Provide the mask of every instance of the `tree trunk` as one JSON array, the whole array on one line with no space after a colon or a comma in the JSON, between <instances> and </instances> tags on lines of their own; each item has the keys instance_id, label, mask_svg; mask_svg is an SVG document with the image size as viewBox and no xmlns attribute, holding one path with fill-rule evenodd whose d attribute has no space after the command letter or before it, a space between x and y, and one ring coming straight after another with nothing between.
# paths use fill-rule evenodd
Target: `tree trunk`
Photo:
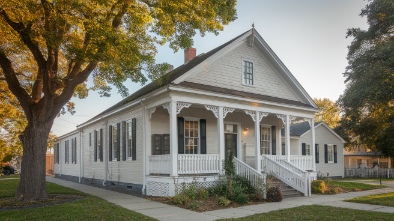
<instances>
[{"instance_id":1,"label":"tree trunk","mask_svg":"<svg viewBox=\"0 0 394 221\"><path fill-rule=\"evenodd\" d=\"M29 201L47 198L46 183L46 160L47 142L48 138L53 122L54 121L40 122L34 121L30 121L28 125L25 130L21 136L21 139L23 147L23 155L21 165L21 170L20 181L18 189L16 196L16 200L25 201Z\"/></svg>"}]
</instances>

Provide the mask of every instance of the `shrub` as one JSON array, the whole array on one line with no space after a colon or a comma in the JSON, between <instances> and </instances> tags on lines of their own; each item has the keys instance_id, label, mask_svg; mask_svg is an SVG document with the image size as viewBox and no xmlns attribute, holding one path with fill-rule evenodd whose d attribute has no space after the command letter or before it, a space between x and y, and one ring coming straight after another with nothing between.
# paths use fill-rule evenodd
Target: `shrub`
<instances>
[{"instance_id":1,"label":"shrub","mask_svg":"<svg viewBox=\"0 0 394 221\"><path fill-rule=\"evenodd\" d=\"M197 189L197 199L201 200L205 200L207 199L209 195L208 190L202 188L198 188L200 189Z\"/></svg>"},{"instance_id":2,"label":"shrub","mask_svg":"<svg viewBox=\"0 0 394 221\"><path fill-rule=\"evenodd\" d=\"M230 200L223 196L222 196L218 198L218 205L223 206L228 206L231 202Z\"/></svg>"},{"instance_id":3,"label":"shrub","mask_svg":"<svg viewBox=\"0 0 394 221\"><path fill-rule=\"evenodd\" d=\"M200 203L196 202L198 201L193 201L189 204L188 204L187 208L192 209L190 210L195 210L199 208L201 206Z\"/></svg>"},{"instance_id":4,"label":"shrub","mask_svg":"<svg viewBox=\"0 0 394 221\"><path fill-rule=\"evenodd\" d=\"M248 195L247 195L243 193L238 193L240 194L235 195L234 200L237 204L244 205L249 203L249 199Z\"/></svg>"},{"instance_id":5,"label":"shrub","mask_svg":"<svg viewBox=\"0 0 394 221\"><path fill-rule=\"evenodd\" d=\"M330 194L338 194L342 192L343 192L342 188L341 188L337 186L334 186L330 188L328 192Z\"/></svg>"},{"instance_id":6,"label":"shrub","mask_svg":"<svg viewBox=\"0 0 394 221\"><path fill-rule=\"evenodd\" d=\"M276 187L272 187L268 188L267 193L267 200L273 202L281 202L283 198L282 193L277 185Z\"/></svg>"},{"instance_id":7,"label":"shrub","mask_svg":"<svg viewBox=\"0 0 394 221\"><path fill-rule=\"evenodd\" d=\"M326 186L325 182L322 180L314 180L313 182L312 180L311 187L311 192L315 194L324 194L326 190L327 187Z\"/></svg>"}]
</instances>

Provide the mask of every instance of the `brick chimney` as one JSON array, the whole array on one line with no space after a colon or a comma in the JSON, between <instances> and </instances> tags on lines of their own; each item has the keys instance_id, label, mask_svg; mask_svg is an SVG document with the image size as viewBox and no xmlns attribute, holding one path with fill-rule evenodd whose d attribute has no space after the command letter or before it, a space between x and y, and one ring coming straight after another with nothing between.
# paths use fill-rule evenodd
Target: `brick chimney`
<instances>
[{"instance_id":1,"label":"brick chimney","mask_svg":"<svg viewBox=\"0 0 394 221\"><path fill-rule=\"evenodd\" d=\"M190 61L194 58L196 57L196 48L188 48L184 50L184 62L185 64Z\"/></svg>"}]
</instances>

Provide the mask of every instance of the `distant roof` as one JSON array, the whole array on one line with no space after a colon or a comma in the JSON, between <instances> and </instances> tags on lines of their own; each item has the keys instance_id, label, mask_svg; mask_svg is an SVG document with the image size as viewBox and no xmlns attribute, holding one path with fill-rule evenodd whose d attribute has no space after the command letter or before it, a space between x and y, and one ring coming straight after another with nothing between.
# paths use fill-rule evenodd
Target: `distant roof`
<instances>
[{"instance_id":1,"label":"distant roof","mask_svg":"<svg viewBox=\"0 0 394 221\"><path fill-rule=\"evenodd\" d=\"M299 137L310 130L310 126L308 122L306 121L304 122L290 125L290 136L295 136ZM315 128L318 125L322 123L323 122L315 122ZM282 129L281 131L282 137L284 134L284 129Z\"/></svg>"},{"instance_id":2,"label":"distant roof","mask_svg":"<svg viewBox=\"0 0 394 221\"><path fill-rule=\"evenodd\" d=\"M309 122L305 121L304 122L290 125L290 136L296 137L300 137L306 133L310 130L310 127ZM344 143L346 143L346 141L341 137L326 124L326 123L322 121L320 122L315 122L314 124L315 128L319 126L324 126L335 136ZM281 130L281 135L284 136L284 129Z\"/></svg>"}]
</instances>

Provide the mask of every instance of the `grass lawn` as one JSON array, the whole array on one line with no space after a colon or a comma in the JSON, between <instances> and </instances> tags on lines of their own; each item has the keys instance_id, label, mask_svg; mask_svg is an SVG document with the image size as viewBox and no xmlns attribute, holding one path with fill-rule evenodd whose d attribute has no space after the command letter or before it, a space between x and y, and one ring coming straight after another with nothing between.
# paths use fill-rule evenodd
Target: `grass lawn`
<instances>
[{"instance_id":1,"label":"grass lawn","mask_svg":"<svg viewBox=\"0 0 394 221\"><path fill-rule=\"evenodd\" d=\"M365 221L378 220L382 221L389 220L394 220L394 214L390 213L386 213L365 211L340 208L325 206L312 205L310 206L303 206L294 208L275 211L267 213L258 214L246 217L235 219L221 219L221 221L230 220L254 221L275 220L283 220L285 221L290 220L294 221L315 220L321 221L328 220L336 220L340 221L349 220L367 220Z\"/></svg>"},{"instance_id":2,"label":"grass lawn","mask_svg":"<svg viewBox=\"0 0 394 221\"><path fill-rule=\"evenodd\" d=\"M367 204L380 205L385 206L389 206L394 207L394 192L390 192L390 193L379 194L366 196L362 197L355 198L348 200L345 201L350 202L351 202Z\"/></svg>"},{"instance_id":3,"label":"grass lawn","mask_svg":"<svg viewBox=\"0 0 394 221\"><path fill-rule=\"evenodd\" d=\"M132 211L128 210L97 197L91 196L81 192L68 188L51 183L47 183L47 188L48 194L69 194L86 196L86 198L67 203L36 208L30 208L14 210L2 211L0 213L0 220L58 220L156 220L154 219ZM18 179L0 179L0 203L2 198L15 196L19 181Z\"/></svg>"},{"instance_id":4,"label":"grass lawn","mask_svg":"<svg viewBox=\"0 0 394 221\"><path fill-rule=\"evenodd\" d=\"M376 189L383 188L386 186L380 185L373 185L355 182L350 182L338 180L324 180L326 184L327 185L333 187L339 187L345 190L350 191L362 191Z\"/></svg>"}]
</instances>

